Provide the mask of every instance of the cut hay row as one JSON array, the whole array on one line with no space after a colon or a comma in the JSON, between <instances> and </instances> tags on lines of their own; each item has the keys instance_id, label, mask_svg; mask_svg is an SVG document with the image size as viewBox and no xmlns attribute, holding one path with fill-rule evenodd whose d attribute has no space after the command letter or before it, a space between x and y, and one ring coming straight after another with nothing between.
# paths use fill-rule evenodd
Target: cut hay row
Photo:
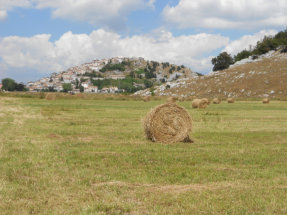
<instances>
[{"instance_id":1,"label":"cut hay row","mask_svg":"<svg viewBox=\"0 0 287 215\"><path fill-rule=\"evenodd\" d=\"M156 142L168 143L181 142L190 142L189 134L192 129L192 119L188 112L182 107L177 105L178 104L170 102L165 104L160 105L152 109L147 115L144 121L144 129L147 139Z\"/></svg>"}]
</instances>

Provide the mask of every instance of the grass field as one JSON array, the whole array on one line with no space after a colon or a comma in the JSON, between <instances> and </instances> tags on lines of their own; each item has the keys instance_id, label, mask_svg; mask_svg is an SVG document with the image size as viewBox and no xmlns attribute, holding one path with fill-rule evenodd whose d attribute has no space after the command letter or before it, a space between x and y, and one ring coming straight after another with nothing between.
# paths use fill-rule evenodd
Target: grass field
<instances>
[{"instance_id":1,"label":"grass field","mask_svg":"<svg viewBox=\"0 0 287 215\"><path fill-rule=\"evenodd\" d=\"M232 104L211 105L205 110L190 109L190 102L179 103L192 114L193 122L192 143L160 144L146 140L143 132L142 119L151 108L165 101L146 102L127 100L87 99L59 99L52 101L36 98L20 98L0 97L0 214L124 214L272 214L287 214L287 102L272 101L269 105L263 105L259 101L239 102Z\"/></svg>"}]
</instances>

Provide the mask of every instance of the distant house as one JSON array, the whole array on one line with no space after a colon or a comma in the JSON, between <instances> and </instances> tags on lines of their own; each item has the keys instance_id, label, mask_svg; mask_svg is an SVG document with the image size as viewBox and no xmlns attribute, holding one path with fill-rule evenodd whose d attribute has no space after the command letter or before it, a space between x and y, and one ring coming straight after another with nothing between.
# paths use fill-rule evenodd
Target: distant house
<instances>
[{"instance_id":1,"label":"distant house","mask_svg":"<svg viewBox=\"0 0 287 215\"><path fill-rule=\"evenodd\" d=\"M86 81L87 82L82 82L81 84L83 88L84 86L84 92L89 93L97 93L98 91L98 87L91 84L90 82Z\"/></svg>"},{"instance_id":2,"label":"distant house","mask_svg":"<svg viewBox=\"0 0 287 215\"><path fill-rule=\"evenodd\" d=\"M82 82L81 85L85 88L87 88L90 84L87 80L86 82Z\"/></svg>"},{"instance_id":3,"label":"distant house","mask_svg":"<svg viewBox=\"0 0 287 215\"><path fill-rule=\"evenodd\" d=\"M109 88L105 87L106 88L102 88L101 92L104 93L109 93Z\"/></svg>"},{"instance_id":4,"label":"distant house","mask_svg":"<svg viewBox=\"0 0 287 215\"><path fill-rule=\"evenodd\" d=\"M118 90L118 87L110 87L109 90L110 93L114 93L118 92L119 88Z\"/></svg>"},{"instance_id":5,"label":"distant house","mask_svg":"<svg viewBox=\"0 0 287 215\"><path fill-rule=\"evenodd\" d=\"M1 90L3 85L1 83L0 86L0 90Z\"/></svg>"},{"instance_id":6,"label":"distant house","mask_svg":"<svg viewBox=\"0 0 287 215\"><path fill-rule=\"evenodd\" d=\"M88 87L84 88L84 92L91 93L97 93L98 91L98 87L97 86L93 86L89 85Z\"/></svg>"}]
</instances>

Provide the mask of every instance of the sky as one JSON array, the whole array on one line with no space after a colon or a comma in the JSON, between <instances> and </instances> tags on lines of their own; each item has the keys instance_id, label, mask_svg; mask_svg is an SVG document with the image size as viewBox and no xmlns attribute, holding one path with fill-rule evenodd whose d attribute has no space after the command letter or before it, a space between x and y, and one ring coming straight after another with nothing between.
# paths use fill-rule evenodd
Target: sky
<instances>
[{"instance_id":1,"label":"sky","mask_svg":"<svg viewBox=\"0 0 287 215\"><path fill-rule=\"evenodd\" d=\"M148 60L163 62L168 62L189 67L194 71L206 74L212 71L211 59L224 51L233 55L254 45L265 36L271 36L287 28L287 0L147 0L0 0L0 79L8 77L20 82L35 81L52 73L64 71L68 68L98 59L117 57L142 57Z\"/></svg>"}]
</instances>

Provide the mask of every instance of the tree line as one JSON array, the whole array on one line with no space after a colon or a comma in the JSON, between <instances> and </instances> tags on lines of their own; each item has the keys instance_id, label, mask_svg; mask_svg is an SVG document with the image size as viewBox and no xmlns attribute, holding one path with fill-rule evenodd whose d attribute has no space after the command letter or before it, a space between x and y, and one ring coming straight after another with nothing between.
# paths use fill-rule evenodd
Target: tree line
<instances>
[{"instance_id":1,"label":"tree line","mask_svg":"<svg viewBox=\"0 0 287 215\"><path fill-rule=\"evenodd\" d=\"M14 80L10 78L4 78L6 79L2 79L2 88L0 89L7 91L28 91L28 90L23 83L18 83Z\"/></svg>"},{"instance_id":2,"label":"tree line","mask_svg":"<svg viewBox=\"0 0 287 215\"><path fill-rule=\"evenodd\" d=\"M252 55L252 59L256 59L259 56L265 54L270 51L279 49L280 48L282 53L286 53L287 51L287 28L286 30L278 32L275 36L265 36L262 41L258 41L256 45L253 49L247 50L246 49L238 53L233 57L229 54L230 53L224 52L220 53L217 57L213 58L212 58L211 62L214 66L213 67L213 71L217 71L229 68L229 66L240 60L248 58Z\"/></svg>"}]
</instances>

